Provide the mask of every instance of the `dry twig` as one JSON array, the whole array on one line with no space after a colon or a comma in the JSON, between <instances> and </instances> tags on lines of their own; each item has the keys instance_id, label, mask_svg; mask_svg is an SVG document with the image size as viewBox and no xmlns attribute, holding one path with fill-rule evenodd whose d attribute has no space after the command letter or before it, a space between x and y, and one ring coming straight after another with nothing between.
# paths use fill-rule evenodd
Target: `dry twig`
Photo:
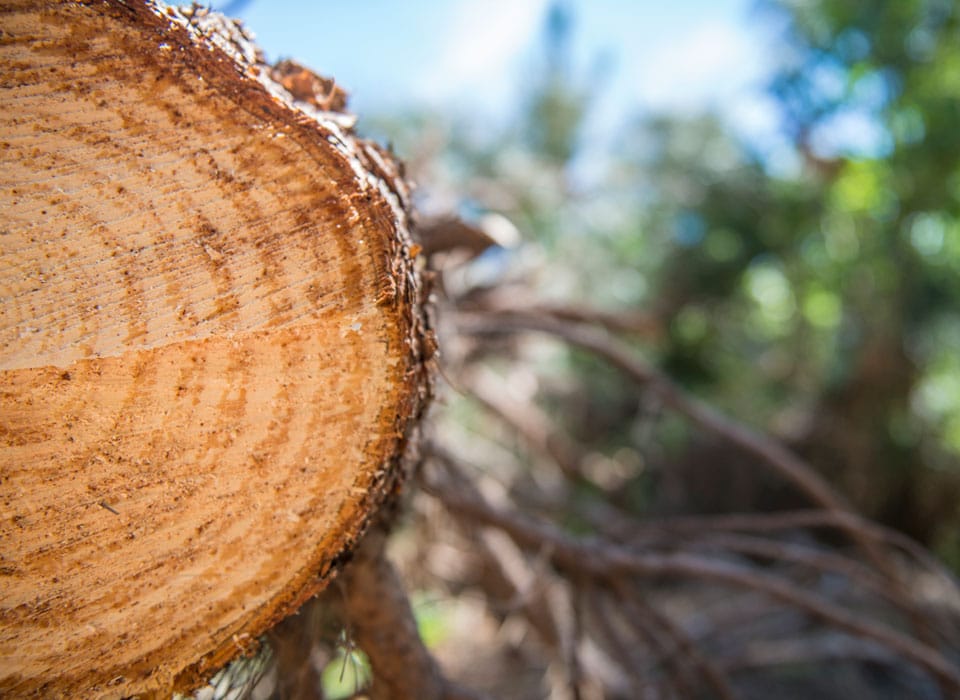
<instances>
[{"instance_id":1,"label":"dry twig","mask_svg":"<svg viewBox=\"0 0 960 700\"><path fill-rule=\"evenodd\" d=\"M601 583L624 576L652 580L667 576L705 580L755 590L850 634L885 646L900 657L927 671L947 688L960 693L960 672L936 649L883 625L867 621L828 601L776 576L718 559L688 554L655 554L640 552L608 541L572 537L545 523L535 521L518 513L492 507L474 494L469 494L448 455L434 454L434 461L443 464L447 480L433 478L424 485L460 517L500 529L507 533L524 549L539 549L550 546L552 564L569 577L585 577ZM450 483L450 478L457 479L455 486Z\"/></svg>"},{"instance_id":2,"label":"dry twig","mask_svg":"<svg viewBox=\"0 0 960 700\"><path fill-rule=\"evenodd\" d=\"M849 505L815 470L779 442L732 419L721 412L687 394L667 377L637 357L630 347L600 329L562 322L534 314L506 312L485 314L479 313L460 314L457 323L460 332L478 335L494 335L524 331L539 331L560 338L574 346L593 352L659 397L665 406L672 409L709 434L719 437L754 456L800 490L815 504L831 513L846 514L851 512ZM899 597L899 607L907 612L913 625L926 641L932 641L933 633L920 611L916 609L895 567L878 541L872 537L871 531L860 528L845 529L846 532L890 583L892 595Z\"/></svg>"}]
</instances>

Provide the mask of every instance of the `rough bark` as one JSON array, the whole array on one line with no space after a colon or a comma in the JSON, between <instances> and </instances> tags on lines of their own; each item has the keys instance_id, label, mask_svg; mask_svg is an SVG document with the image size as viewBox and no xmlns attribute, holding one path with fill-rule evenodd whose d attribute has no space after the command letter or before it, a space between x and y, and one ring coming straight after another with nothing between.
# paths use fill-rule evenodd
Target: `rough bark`
<instances>
[{"instance_id":1,"label":"rough bark","mask_svg":"<svg viewBox=\"0 0 960 700\"><path fill-rule=\"evenodd\" d=\"M351 134L349 116L337 112L343 96L333 84L289 63L270 69L237 26L202 11L176 11L144 1L85 2L7 1L0 8L0 486L0 694L87 697L163 694L190 687L234 655L252 649L257 635L316 593L394 485L403 450L425 396L417 283L406 228L408 191L390 156Z\"/></svg>"}]
</instances>

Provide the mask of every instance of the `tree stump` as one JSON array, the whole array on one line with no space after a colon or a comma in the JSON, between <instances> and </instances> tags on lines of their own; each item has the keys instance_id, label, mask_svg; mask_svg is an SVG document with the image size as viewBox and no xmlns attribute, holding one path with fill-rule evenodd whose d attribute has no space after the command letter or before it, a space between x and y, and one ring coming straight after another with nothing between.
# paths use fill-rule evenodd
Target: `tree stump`
<instances>
[{"instance_id":1,"label":"tree stump","mask_svg":"<svg viewBox=\"0 0 960 700\"><path fill-rule=\"evenodd\" d=\"M190 688L232 657L255 649L257 636L322 588L391 489L426 396L419 291L407 229L408 190L392 158L352 134L339 88L292 63L268 67L240 26L204 10L174 10L146 0L79 2L7 0L0 8L0 498L0 694L75 697L152 696Z\"/></svg>"}]
</instances>

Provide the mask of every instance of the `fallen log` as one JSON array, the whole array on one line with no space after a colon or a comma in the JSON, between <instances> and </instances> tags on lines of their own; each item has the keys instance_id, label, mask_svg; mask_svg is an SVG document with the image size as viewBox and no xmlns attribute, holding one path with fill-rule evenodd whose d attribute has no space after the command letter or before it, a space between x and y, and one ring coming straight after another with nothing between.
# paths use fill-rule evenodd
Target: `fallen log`
<instances>
[{"instance_id":1,"label":"fallen log","mask_svg":"<svg viewBox=\"0 0 960 700\"><path fill-rule=\"evenodd\" d=\"M234 656L254 650L257 636L321 589L395 485L427 394L418 280L407 230L409 191L391 156L353 134L339 87L290 62L268 67L240 26L204 10L176 10L146 0L87 2L10 0L0 7L0 537L0 696L146 697L192 688Z\"/></svg>"}]
</instances>

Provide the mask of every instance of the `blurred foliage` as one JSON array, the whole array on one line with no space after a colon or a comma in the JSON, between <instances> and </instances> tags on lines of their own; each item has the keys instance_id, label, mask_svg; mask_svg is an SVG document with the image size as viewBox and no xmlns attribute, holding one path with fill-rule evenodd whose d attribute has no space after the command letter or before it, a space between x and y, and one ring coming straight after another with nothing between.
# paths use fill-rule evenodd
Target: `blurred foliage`
<instances>
[{"instance_id":1,"label":"blurred foliage","mask_svg":"<svg viewBox=\"0 0 960 700\"><path fill-rule=\"evenodd\" d=\"M960 324L960 12L953 0L785 0L764 3L758 10L783 20L782 59L768 86L798 166L783 173L711 113L688 118L647 115L629 121L614 133L599 133L589 124L597 76L580 77L570 63L569 38L576 22L558 6L551 11L545 30L545 59L527 83L516 122L498 131L476 122L405 118L380 127L412 161L427 193L460 197L465 212L495 211L509 217L527 238L506 276L523 277L545 299L584 301L606 309L649 312L661 330L647 345L653 358L677 380L725 410L781 436L834 480L860 509L932 545L957 568L960 562ZM574 405L541 397L588 446L616 450L615 436L635 431L644 411L631 389L573 353L567 360L581 386ZM695 439L685 434L686 449L696 455ZM714 452L710 470L727 458Z\"/></svg>"},{"instance_id":2,"label":"blurred foliage","mask_svg":"<svg viewBox=\"0 0 960 700\"><path fill-rule=\"evenodd\" d=\"M340 648L336 657L329 662L324 669L321 676L323 691L323 697L332 700L355 697L361 688L368 686L372 677L372 673L369 662L365 654L359 650Z\"/></svg>"}]
</instances>

